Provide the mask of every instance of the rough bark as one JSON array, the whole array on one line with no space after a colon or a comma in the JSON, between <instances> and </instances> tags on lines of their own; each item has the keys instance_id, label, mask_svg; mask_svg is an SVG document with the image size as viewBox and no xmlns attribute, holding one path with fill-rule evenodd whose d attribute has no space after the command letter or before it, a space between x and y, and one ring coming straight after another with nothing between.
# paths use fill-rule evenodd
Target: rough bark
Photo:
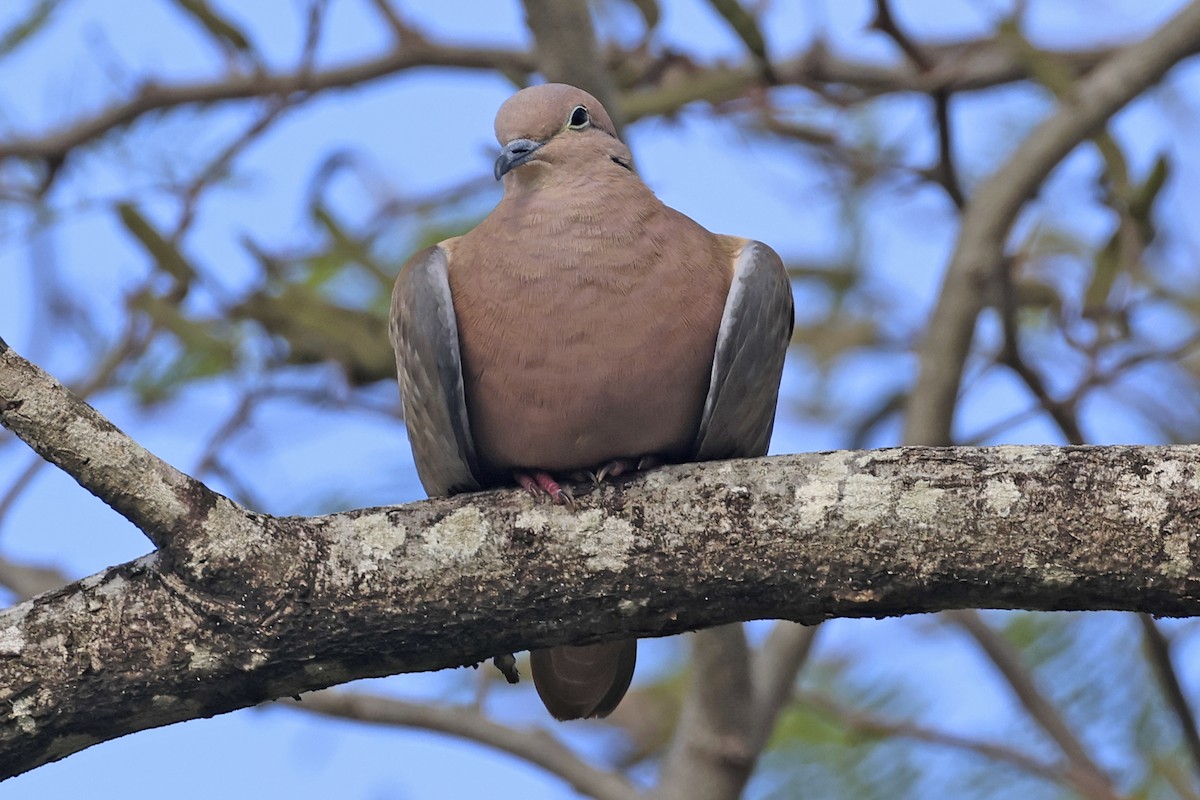
<instances>
[{"instance_id":1,"label":"rough bark","mask_svg":"<svg viewBox=\"0 0 1200 800\"><path fill-rule=\"evenodd\" d=\"M277 518L250 512L154 457L0 340L0 422L144 530L158 551L0 612L0 779L129 732L214 714L362 677L476 664L497 653L602 639L656 636L764 617L812 623L831 617L885 616L956 608L1123 609L1170 615L1199 614L1200 447L1078 447L916 448L812 454L663 468L580 497L575 511L536 504L521 491L502 491L310 518Z\"/></svg>"},{"instance_id":2,"label":"rough bark","mask_svg":"<svg viewBox=\"0 0 1200 800\"><path fill-rule=\"evenodd\" d=\"M517 491L502 491L308 519L260 517L222 499L209 513L213 536L193 538L170 559L154 553L0 613L0 776L10 776L123 733L226 711L356 678L477 663L496 653L602 638L664 635L741 620L771 617L811 622L834 616L881 616L964 607L1055 609L1115 608L1181 616L1200 612L1196 528L1200 512L1200 447L1000 447L839 452L666 468L584 497L577 512L535 504Z\"/></svg>"}]
</instances>

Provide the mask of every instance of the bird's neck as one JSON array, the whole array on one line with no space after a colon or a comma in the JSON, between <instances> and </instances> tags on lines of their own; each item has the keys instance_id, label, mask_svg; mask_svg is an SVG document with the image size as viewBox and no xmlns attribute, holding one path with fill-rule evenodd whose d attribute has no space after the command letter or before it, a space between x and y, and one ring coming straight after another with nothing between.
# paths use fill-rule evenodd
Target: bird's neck
<instances>
[{"instance_id":1,"label":"bird's neck","mask_svg":"<svg viewBox=\"0 0 1200 800\"><path fill-rule=\"evenodd\" d=\"M627 240L663 213L666 208L637 175L614 165L619 172L598 177L571 175L527 182L515 182L506 187L504 198L491 215L519 229L524 227L546 229L540 222L551 217L561 224L595 226L594 235L599 238Z\"/></svg>"}]
</instances>

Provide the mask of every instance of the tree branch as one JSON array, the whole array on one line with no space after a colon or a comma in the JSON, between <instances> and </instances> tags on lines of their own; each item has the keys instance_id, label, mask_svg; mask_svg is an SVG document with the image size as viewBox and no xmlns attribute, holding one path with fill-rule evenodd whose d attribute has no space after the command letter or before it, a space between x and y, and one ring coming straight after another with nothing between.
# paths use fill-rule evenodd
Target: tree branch
<instances>
[{"instance_id":1,"label":"tree branch","mask_svg":"<svg viewBox=\"0 0 1200 800\"><path fill-rule=\"evenodd\" d=\"M1134 610L1173 615L1200 614L1200 502L1200 447L1084 447L918 448L815 454L661 468L579 498L577 511L536 504L520 490L505 490L311 518L278 518L249 512L170 469L7 347L0 354L0 421L133 519L188 535L165 536L162 550L0 612L0 779L129 732L223 712L359 678L472 664L517 650L619 638L660 636L764 617L813 623L831 617L883 616L966 607ZM120 471L126 487L145 480L150 491L119 493L111 485Z\"/></svg>"},{"instance_id":2,"label":"tree branch","mask_svg":"<svg viewBox=\"0 0 1200 800\"><path fill-rule=\"evenodd\" d=\"M950 619L960 626L973 638L1007 682L1020 703L1030 715L1058 746L1070 765L1072 773L1076 776L1081 793L1098 800L1116 800L1117 796L1110 778L1091 757L1083 744L1055 707L1042 693L1022 663L1015 649L982 620L979 614L973 610L960 610L949 615Z\"/></svg>"},{"instance_id":3,"label":"tree branch","mask_svg":"<svg viewBox=\"0 0 1200 800\"><path fill-rule=\"evenodd\" d=\"M763 83L770 85L777 81L771 65L762 29L757 19L737 0L708 0L709 4L718 15L723 18L733 32L743 43L758 68Z\"/></svg>"},{"instance_id":4,"label":"tree branch","mask_svg":"<svg viewBox=\"0 0 1200 800\"><path fill-rule=\"evenodd\" d=\"M409 702L395 698L348 691L322 691L305 695L301 701L287 700L281 701L298 709L333 717L383 725L415 728L442 733L485 745L529 762L564 780L579 793L601 800L629 800L639 795L636 789L618 773L592 767L545 729L520 729L498 723L469 708Z\"/></svg>"},{"instance_id":5,"label":"tree branch","mask_svg":"<svg viewBox=\"0 0 1200 800\"><path fill-rule=\"evenodd\" d=\"M413 40L404 46L377 57L337 67L274 74L247 73L210 81L198 81L168 85L149 82L143 84L131 98L60 130L0 142L0 161L9 158L60 160L76 148L153 112L189 105L246 99L286 97L298 92L313 93L325 90L351 87L419 67L439 67L496 70L523 73L533 72L535 66L528 53L500 48L467 47Z\"/></svg>"},{"instance_id":6,"label":"tree branch","mask_svg":"<svg viewBox=\"0 0 1200 800\"><path fill-rule=\"evenodd\" d=\"M833 718L849 731L877 738L902 737L934 745L958 749L998 762L1007 764L1051 783L1068 786L1087 797L1091 785L1082 780L1069 763L1061 765L1041 761L1021 751L996 743L964 737L938 730L927 728L912 722L887 720L862 711L843 708L824 694L815 692L801 692L796 699L818 712Z\"/></svg>"},{"instance_id":7,"label":"tree branch","mask_svg":"<svg viewBox=\"0 0 1200 800\"><path fill-rule=\"evenodd\" d=\"M904 441L911 444L949 445L954 413L963 367L971 347L976 319L988 294L987 288L1004 256L1006 238L1018 212L1056 165L1103 122L1160 79L1178 62L1200 50L1200 0L1190 3L1148 38L1117 52L1078 82L1069 99L1022 142L1000 169L981 184L967 203L959 236L924 342L919 348L919 376L911 394Z\"/></svg>"},{"instance_id":8,"label":"tree branch","mask_svg":"<svg viewBox=\"0 0 1200 800\"><path fill-rule=\"evenodd\" d=\"M1072 400L1061 402L1052 397L1039 372L1026 361L1021 345L1019 318L1019 301L1012 274L1015 264L1013 259L999 259L995 276L996 302L1002 326L1003 346L999 361L1011 369L1026 386L1036 401L1052 419L1069 444L1083 445L1086 440L1076 414L1076 403Z\"/></svg>"},{"instance_id":9,"label":"tree branch","mask_svg":"<svg viewBox=\"0 0 1200 800\"><path fill-rule=\"evenodd\" d=\"M257 72L216 79L164 84L145 82L130 98L56 130L28 134L0 142L0 162L9 159L36 159L59 165L74 150L150 114L190 105L279 97L353 87L421 67L490 70L512 75L528 75L540 67L530 52L500 48L466 47L430 41L410 28L409 39L397 48L375 57L335 67L264 74ZM862 96L908 91L934 93L978 90L1029 78L1027 65L988 38L923 48L935 67L923 74L906 67L890 67L840 58L820 44L773 65L773 75L779 84L805 85L824 84L850 86ZM620 102L607 106L615 113L623 113L627 123L645 116L671 113L693 101L723 102L762 85L761 65L749 63L739 66L693 65L686 75L673 78L668 86L655 84L623 93ZM1075 71L1087 71L1114 51L1109 47L1089 50L1055 51L1055 58ZM621 63L632 56L618 52L609 62Z\"/></svg>"},{"instance_id":10,"label":"tree branch","mask_svg":"<svg viewBox=\"0 0 1200 800\"><path fill-rule=\"evenodd\" d=\"M1144 647L1163 694L1164 703L1169 708L1179 724L1181 737L1192 762L1194 771L1200 771L1200 734L1193 709L1187 698L1171 657L1171 643L1152 616L1145 614L1138 615L1143 631Z\"/></svg>"},{"instance_id":11,"label":"tree branch","mask_svg":"<svg viewBox=\"0 0 1200 800\"><path fill-rule=\"evenodd\" d=\"M749 650L742 626L727 626L699 632L693 642L690 681L680 721L662 768L656 799L673 798L724 800L740 797L770 736L779 714L792 696L796 676L807 657L818 627L779 621L759 651Z\"/></svg>"},{"instance_id":12,"label":"tree branch","mask_svg":"<svg viewBox=\"0 0 1200 800\"><path fill-rule=\"evenodd\" d=\"M932 94L976 91L1029 78L1028 65L1016 58L993 39L923 46L923 51L935 66L925 73L908 66L887 66L847 59L829 51L823 43L818 42L804 52L771 63L776 85L820 86L827 92L840 89L840 99L862 99L893 92L911 92ZM738 98L750 90L762 86L761 69L755 64L694 66L684 75L672 75L670 81L630 89L622 99L627 122L654 115L674 113L688 103L702 101L716 104ZM1086 72L1118 50L1114 48L1098 48L1093 50L1054 51L1054 57L1075 73Z\"/></svg>"},{"instance_id":13,"label":"tree branch","mask_svg":"<svg viewBox=\"0 0 1200 800\"><path fill-rule=\"evenodd\" d=\"M0 555L0 584L8 589L21 600L28 599L38 594L58 588L71 581L61 570L53 567L17 563Z\"/></svg>"},{"instance_id":14,"label":"tree branch","mask_svg":"<svg viewBox=\"0 0 1200 800\"><path fill-rule=\"evenodd\" d=\"M135 524L159 548L199 524L220 497L201 483L185 475L139 446L110 422L49 375L18 355L0 338L0 424L9 429L46 460L62 468L81 485Z\"/></svg>"},{"instance_id":15,"label":"tree branch","mask_svg":"<svg viewBox=\"0 0 1200 800\"><path fill-rule=\"evenodd\" d=\"M753 695L748 647L742 625L728 625L698 632L693 640L690 679L680 720L661 771L656 800L725 800L740 797L760 753L753 740Z\"/></svg>"},{"instance_id":16,"label":"tree branch","mask_svg":"<svg viewBox=\"0 0 1200 800\"><path fill-rule=\"evenodd\" d=\"M944 86L931 91L934 108L934 119L939 141L939 160L937 166L929 172L945 190L956 207L960 209L965 205L966 199L958 178L949 113L950 92ZM916 68L923 72L933 69L935 65L926 55L923 49L899 26L894 17L889 0L875 0L875 17L871 26L889 36Z\"/></svg>"},{"instance_id":17,"label":"tree branch","mask_svg":"<svg viewBox=\"0 0 1200 800\"><path fill-rule=\"evenodd\" d=\"M785 621L776 622L771 633L760 649L754 654L753 665L754 710L754 740L759 751L764 747L775 728L776 719L792 698L798 674L808 658L820 626L804 626Z\"/></svg>"}]
</instances>

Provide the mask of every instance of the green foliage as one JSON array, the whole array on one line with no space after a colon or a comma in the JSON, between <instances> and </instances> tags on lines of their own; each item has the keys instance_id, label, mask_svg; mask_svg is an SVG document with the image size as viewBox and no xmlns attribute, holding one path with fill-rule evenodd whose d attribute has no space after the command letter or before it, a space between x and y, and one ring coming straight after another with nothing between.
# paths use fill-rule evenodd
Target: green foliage
<instances>
[{"instance_id":1,"label":"green foliage","mask_svg":"<svg viewBox=\"0 0 1200 800\"><path fill-rule=\"evenodd\" d=\"M175 281L172 293L182 299L196 275L196 269L182 254L177 246L166 238L130 203L120 203L116 207L120 220L128 232L135 237L155 263L157 268L171 277Z\"/></svg>"},{"instance_id":2,"label":"green foliage","mask_svg":"<svg viewBox=\"0 0 1200 800\"><path fill-rule=\"evenodd\" d=\"M362 384L395 378L394 357L388 342L386 319L365 310L346 308L331 302L310 285L298 283L283 286L278 294L255 293L231 309L232 318L256 322L267 333L284 341L288 346L287 363L301 365L331 362L340 365L351 384Z\"/></svg>"},{"instance_id":3,"label":"green foliage","mask_svg":"<svg viewBox=\"0 0 1200 800\"><path fill-rule=\"evenodd\" d=\"M146 317L155 328L168 333L174 338L174 346L156 349L149 354L132 370L131 387L141 403L148 405L160 403L170 400L182 386L193 381L220 376L233 370L237 362L237 332L232 326L189 318L171 299L145 291L134 295L129 302L130 310Z\"/></svg>"}]
</instances>

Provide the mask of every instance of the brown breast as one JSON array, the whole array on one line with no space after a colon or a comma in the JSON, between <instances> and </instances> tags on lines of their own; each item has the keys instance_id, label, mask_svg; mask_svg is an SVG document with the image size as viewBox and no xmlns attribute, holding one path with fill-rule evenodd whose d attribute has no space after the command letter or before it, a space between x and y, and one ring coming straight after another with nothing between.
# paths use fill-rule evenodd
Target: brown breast
<instances>
[{"instance_id":1,"label":"brown breast","mask_svg":"<svg viewBox=\"0 0 1200 800\"><path fill-rule=\"evenodd\" d=\"M675 460L688 457L707 391L717 332L731 277L731 254L722 240L656 200L639 179L603 187L605 203L580 191L562 207L548 208L536 192L507 198L477 228L451 245L450 280L459 329L469 419L479 458L496 481L515 468L567 471L594 467L611 459L656 454ZM601 219L596 206L622 209L617 215Z\"/></svg>"}]
</instances>

